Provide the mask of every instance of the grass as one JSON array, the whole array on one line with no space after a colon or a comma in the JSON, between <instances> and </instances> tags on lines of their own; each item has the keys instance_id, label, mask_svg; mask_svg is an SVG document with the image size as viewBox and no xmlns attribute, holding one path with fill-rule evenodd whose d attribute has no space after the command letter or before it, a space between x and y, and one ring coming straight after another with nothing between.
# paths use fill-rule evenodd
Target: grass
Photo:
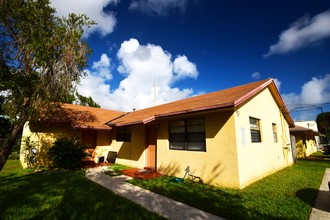
<instances>
[{"instance_id":1,"label":"grass","mask_svg":"<svg viewBox=\"0 0 330 220\"><path fill-rule=\"evenodd\" d=\"M131 167L125 165L117 164L113 164L108 167L110 169L107 171L105 171L106 174L110 176L118 176L122 175L121 171L131 168Z\"/></svg>"},{"instance_id":2,"label":"grass","mask_svg":"<svg viewBox=\"0 0 330 220\"><path fill-rule=\"evenodd\" d=\"M131 182L155 192L222 217L229 219L307 219L315 200L325 169L330 167L330 161L314 161L300 160L297 164L267 177L241 190L222 188L187 181L181 182L174 181L173 177L164 176L160 178L148 180L132 180ZM88 180L84 176L84 170L70 171L48 171L40 173L36 173L28 169L23 170L17 160L9 160L4 168L0 173L0 219L98 219L102 218L111 219L160 219L160 217L135 204ZM119 165L112 169L119 171L127 168Z\"/></svg>"},{"instance_id":3,"label":"grass","mask_svg":"<svg viewBox=\"0 0 330 220\"><path fill-rule=\"evenodd\" d=\"M174 199L203 210L228 219L308 219L312 207L313 207L316 196L326 168L330 167L330 161L313 161L301 160L295 165L287 168L265 178L241 190L222 188L186 181L177 183L172 177L165 176L157 179L144 180L134 179L129 182L157 193Z\"/></svg>"},{"instance_id":4,"label":"grass","mask_svg":"<svg viewBox=\"0 0 330 220\"><path fill-rule=\"evenodd\" d=\"M161 219L161 217L124 198L121 197L85 178L84 175L84 170L70 171L48 171L39 173L35 173L31 170L27 169L23 170L20 165L18 160L9 160L3 169L0 173L0 219Z\"/></svg>"},{"instance_id":5,"label":"grass","mask_svg":"<svg viewBox=\"0 0 330 220\"><path fill-rule=\"evenodd\" d=\"M330 155L327 155L320 151L316 152L309 156L312 157L316 157L320 158L324 160L329 160L330 159Z\"/></svg>"}]
</instances>

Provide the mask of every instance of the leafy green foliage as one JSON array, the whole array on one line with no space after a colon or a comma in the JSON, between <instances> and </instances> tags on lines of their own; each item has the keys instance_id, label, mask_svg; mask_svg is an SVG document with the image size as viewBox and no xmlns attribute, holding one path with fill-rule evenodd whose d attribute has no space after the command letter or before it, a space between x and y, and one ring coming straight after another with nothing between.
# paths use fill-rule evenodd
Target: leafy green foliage
<instances>
[{"instance_id":1,"label":"leafy green foliage","mask_svg":"<svg viewBox=\"0 0 330 220\"><path fill-rule=\"evenodd\" d=\"M82 151L87 147L82 144L75 138L70 139L66 137L56 140L53 146L49 149L48 154L49 154L54 166L58 168L62 168L67 169L77 168L81 167L81 164L83 157L84 159L85 153Z\"/></svg>"},{"instance_id":2,"label":"leafy green foliage","mask_svg":"<svg viewBox=\"0 0 330 220\"><path fill-rule=\"evenodd\" d=\"M0 95L4 100L2 109L13 125L9 133L8 140L4 146L0 146L0 170L1 170L16 140L22 132L25 122L39 119L41 111L51 107L53 102L66 102L71 99L75 91L75 85L80 81L80 77L84 75L83 70L86 66L90 50L86 43L82 39L83 31L83 27L94 24L84 15L79 15L71 14L66 18L60 18L55 16L55 9L51 7L49 0L0 0Z\"/></svg>"},{"instance_id":3,"label":"leafy green foliage","mask_svg":"<svg viewBox=\"0 0 330 220\"><path fill-rule=\"evenodd\" d=\"M308 219L309 214L314 203L325 169L330 167L330 162L318 161L299 161L296 165L287 168L265 178L241 190L231 189L207 185L189 181L178 182L172 177L166 176L155 179L145 180L134 179L129 182L157 193L174 199L203 210L228 219Z\"/></svg>"},{"instance_id":4,"label":"leafy green foliage","mask_svg":"<svg viewBox=\"0 0 330 220\"><path fill-rule=\"evenodd\" d=\"M3 106L5 100L3 99L5 98L0 95L0 144L1 146L1 141L6 138L7 138L10 132L10 131L12 124L10 122L9 118L4 115Z\"/></svg>"},{"instance_id":5,"label":"leafy green foliage","mask_svg":"<svg viewBox=\"0 0 330 220\"><path fill-rule=\"evenodd\" d=\"M19 160L19 153L17 152L13 152L9 155L8 159L11 160Z\"/></svg>"},{"instance_id":6,"label":"leafy green foliage","mask_svg":"<svg viewBox=\"0 0 330 220\"><path fill-rule=\"evenodd\" d=\"M30 167L36 167L37 165L37 150L36 152L37 146L37 142L32 140L31 139L30 137L26 137L23 139L23 143L22 148L23 152L25 152L24 159L27 163L27 166Z\"/></svg>"},{"instance_id":7,"label":"leafy green foliage","mask_svg":"<svg viewBox=\"0 0 330 220\"><path fill-rule=\"evenodd\" d=\"M124 198L117 195L97 184L85 178L84 170L76 170L58 171L52 170L44 172L36 173L29 169L22 169L18 161L14 161L8 160L4 168L0 173L0 219L72 219L70 220L90 219L164 219L159 216Z\"/></svg>"},{"instance_id":8,"label":"leafy green foliage","mask_svg":"<svg viewBox=\"0 0 330 220\"><path fill-rule=\"evenodd\" d=\"M100 108L100 105L95 102L91 96L89 97L84 96L76 92L75 94L71 94L66 97L64 97L61 101L64 103L77 104L79 105L93 107Z\"/></svg>"},{"instance_id":9,"label":"leafy green foliage","mask_svg":"<svg viewBox=\"0 0 330 220\"><path fill-rule=\"evenodd\" d=\"M330 139L330 112L323 112L325 113L318 114L316 121L318 126L318 130L327 137L323 141L324 145L325 144L329 143Z\"/></svg>"},{"instance_id":10,"label":"leafy green foliage","mask_svg":"<svg viewBox=\"0 0 330 220\"><path fill-rule=\"evenodd\" d=\"M100 105L95 102L90 95L90 97L87 97L80 94L77 91L76 94L76 98L77 96L76 100L77 104L85 106L100 108Z\"/></svg>"},{"instance_id":11,"label":"leafy green foliage","mask_svg":"<svg viewBox=\"0 0 330 220\"><path fill-rule=\"evenodd\" d=\"M68 18L59 18L54 16L55 10L49 6L49 0L41 0L37 1L31 0L24 1L18 0L1 0L0 23L0 43L2 51L0 59L6 72L1 72L0 90L4 90L7 92L6 101L6 114L12 118L22 114L21 107L29 107L28 113L31 118L38 117L39 107L35 104L44 104L44 102L67 100L74 90L74 86L72 82L78 82L82 74L82 69L87 66L87 57L90 51L85 42L81 40L83 32L83 26L91 24L86 16L79 16L71 13Z\"/></svg>"}]
</instances>

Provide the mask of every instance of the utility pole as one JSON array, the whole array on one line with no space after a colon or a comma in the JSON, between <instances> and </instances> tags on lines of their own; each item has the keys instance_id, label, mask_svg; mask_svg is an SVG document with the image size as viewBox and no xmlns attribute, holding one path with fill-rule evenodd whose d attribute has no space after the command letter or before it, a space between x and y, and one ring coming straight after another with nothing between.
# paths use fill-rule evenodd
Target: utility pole
<instances>
[{"instance_id":1,"label":"utility pole","mask_svg":"<svg viewBox=\"0 0 330 220\"><path fill-rule=\"evenodd\" d=\"M156 78L154 78L154 106L156 106Z\"/></svg>"}]
</instances>

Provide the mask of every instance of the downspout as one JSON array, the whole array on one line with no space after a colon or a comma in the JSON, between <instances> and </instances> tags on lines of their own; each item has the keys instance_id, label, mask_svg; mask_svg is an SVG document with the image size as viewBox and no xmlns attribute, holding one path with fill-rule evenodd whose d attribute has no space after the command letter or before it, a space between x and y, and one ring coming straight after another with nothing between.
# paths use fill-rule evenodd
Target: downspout
<instances>
[{"instance_id":1,"label":"downspout","mask_svg":"<svg viewBox=\"0 0 330 220\"><path fill-rule=\"evenodd\" d=\"M288 153L290 150L289 146L288 148L288 143L290 143L287 139L287 132L285 128L284 129L284 124L285 120L283 115L283 111L281 107L280 109L280 118L281 122L282 136L282 144L283 156L286 162L286 165L288 165Z\"/></svg>"}]
</instances>

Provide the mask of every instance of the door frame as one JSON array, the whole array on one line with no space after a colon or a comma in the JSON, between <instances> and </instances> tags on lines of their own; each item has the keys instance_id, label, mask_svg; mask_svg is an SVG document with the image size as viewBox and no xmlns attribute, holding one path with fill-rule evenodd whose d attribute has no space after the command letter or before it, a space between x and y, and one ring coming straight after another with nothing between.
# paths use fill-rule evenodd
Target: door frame
<instances>
[{"instance_id":1,"label":"door frame","mask_svg":"<svg viewBox=\"0 0 330 220\"><path fill-rule=\"evenodd\" d=\"M145 128L145 168L150 168L154 171L156 172L157 170L157 125L155 124L151 125L147 125ZM150 146L150 145L154 147L154 155L151 155L155 157L153 158L154 162L152 166L148 163L149 158L148 158L150 155L148 150Z\"/></svg>"}]
</instances>

